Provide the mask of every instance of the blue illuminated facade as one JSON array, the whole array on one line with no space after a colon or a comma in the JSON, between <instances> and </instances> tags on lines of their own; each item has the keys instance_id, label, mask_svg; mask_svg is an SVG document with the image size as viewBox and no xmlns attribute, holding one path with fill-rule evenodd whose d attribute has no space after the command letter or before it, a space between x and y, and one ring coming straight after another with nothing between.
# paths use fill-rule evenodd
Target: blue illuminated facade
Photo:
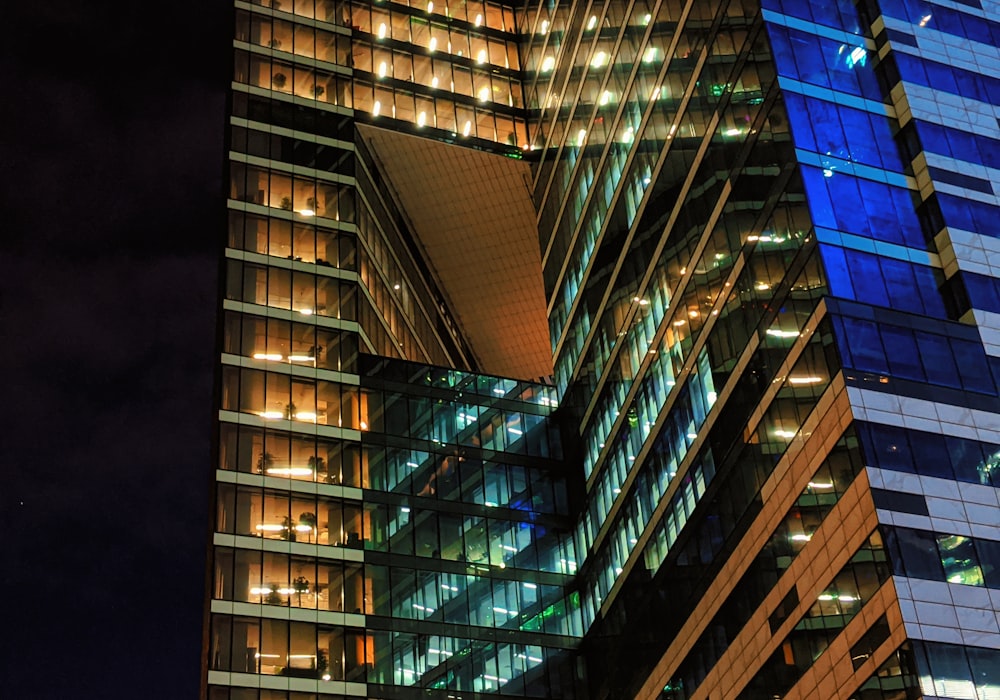
<instances>
[{"instance_id":1,"label":"blue illuminated facade","mask_svg":"<svg viewBox=\"0 0 1000 700\"><path fill-rule=\"evenodd\" d=\"M1000 5L983 0L745 0L657 0L526 3L287 0L291 6L238 3L216 492L206 690L209 700L533 697L694 699L1000 697ZM552 360L551 379L504 379L477 367L482 355L428 249L440 241L415 225L421 202L407 212L390 151L362 133L375 127L447 143L453 170L474 150L528 163L527 192L537 228ZM484 285L479 312L487 317L504 309ZM470 215L460 236L474 239L479 223ZM430 160L403 164L440 173Z\"/></svg>"}]
</instances>

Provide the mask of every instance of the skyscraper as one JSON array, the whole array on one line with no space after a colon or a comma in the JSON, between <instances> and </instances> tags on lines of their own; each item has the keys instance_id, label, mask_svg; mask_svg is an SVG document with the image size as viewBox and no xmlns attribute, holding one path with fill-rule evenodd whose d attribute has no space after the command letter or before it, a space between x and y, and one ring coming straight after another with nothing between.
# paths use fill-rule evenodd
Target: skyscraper
<instances>
[{"instance_id":1,"label":"skyscraper","mask_svg":"<svg viewBox=\"0 0 1000 700\"><path fill-rule=\"evenodd\" d=\"M207 696L213 700L478 696L700 698L991 698L1000 693L1000 208L996 192L1000 167L1000 7L975 0L867 0L816 5L797 0L532 3L273 0L267 5L236 2L220 381L218 457L205 657Z\"/></svg>"}]
</instances>

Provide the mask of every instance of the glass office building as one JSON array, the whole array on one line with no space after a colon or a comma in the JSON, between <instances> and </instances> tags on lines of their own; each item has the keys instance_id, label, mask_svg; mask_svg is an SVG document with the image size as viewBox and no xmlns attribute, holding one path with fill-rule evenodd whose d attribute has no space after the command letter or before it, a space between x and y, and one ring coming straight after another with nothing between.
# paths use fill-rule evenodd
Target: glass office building
<instances>
[{"instance_id":1,"label":"glass office building","mask_svg":"<svg viewBox=\"0 0 1000 700\"><path fill-rule=\"evenodd\" d=\"M217 449L205 661L206 697L212 700L323 700L327 698L467 698L491 695L574 698L997 698L1000 690L1000 5L982 0L660 0L503 3L436 1L236 1Z\"/></svg>"}]
</instances>

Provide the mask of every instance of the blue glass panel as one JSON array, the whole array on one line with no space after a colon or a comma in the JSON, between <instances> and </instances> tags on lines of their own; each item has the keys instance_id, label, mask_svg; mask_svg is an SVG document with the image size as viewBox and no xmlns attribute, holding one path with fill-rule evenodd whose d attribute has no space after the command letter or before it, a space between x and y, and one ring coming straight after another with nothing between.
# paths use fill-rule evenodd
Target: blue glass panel
<instances>
[{"instance_id":1,"label":"blue glass panel","mask_svg":"<svg viewBox=\"0 0 1000 700\"><path fill-rule=\"evenodd\" d=\"M922 302L924 314L938 318L947 318L948 316L943 299L939 291L942 280L941 272L928 266L913 264L909 264L914 275L916 288Z\"/></svg>"},{"instance_id":2,"label":"blue glass panel","mask_svg":"<svg viewBox=\"0 0 1000 700\"><path fill-rule=\"evenodd\" d=\"M850 346L854 368L861 371L883 374L887 374L889 370L877 325L872 321L850 318L844 318L844 325L846 333L844 342Z\"/></svg>"},{"instance_id":3,"label":"blue glass panel","mask_svg":"<svg viewBox=\"0 0 1000 700\"><path fill-rule=\"evenodd\" d=\"M909 189L894 187L887 187L897 214L897 223L900 228L900 236L904 244L919 249L926 248L926 242L913 203L914 195Z\"/></svg>"},{"instance_id":4,"label":"blue glass panel","mask_svg":"<svg viewBox=\"0 0 1000 700\"><path fill-rule=\"evenodd\" d=\"M813 133L810 114L804 97L795 93L787 92L784 97L786 108L786 113L788 117L795 145L800 148L817 153L817 147Z\"/></svg>"},{"instance_id":5,"label":"blue glass panel","mask_svg":"<svg viewBox=\"0 0 1000 700\"><path fill-rule=\"evenodd\" d=\"M925 379L918 348L912 333L909 329L891 326L885 326L882 330L882 336L892 375L896 377L920 381Z\"/></svg>"},{"instance_id":6,"label":"blue glass panel","mask_svg":"<svg viewBox=\"0 0 1000 700\"><path fill-rule=\"evenodd\" d=\"M844 249L832 245L820 244L820 251L826 275L828 287L832 296L852 299L856 298L846 258Z\"/></svg>"},{"instance_id":7,"label":"blue glass panel","mask_svg":"<svg viewBox=\"0 0 1000 700\"><path fill-rule=\"evenodd\" d=\"M920 122L917 126L917 131L919 135L922 148L927 151L933 153L951 157L953 153L951 149L949 139L945 128L939 125L926 122Z\"/></svg>"},{"instance_id":8,"label":"blue glass panel","mask_svg":"<svg viewBox=\"0 0 1000 700\"><path fill-rule=\"evenodd\" d=\"M846 255L857 300L876 305L883 306L890 305L891 298L887 290L877 256L852 250L847 250Z\"/></svg>"},{"instance_id":9,"label":"blue glass panel","mask_svg":"<svg viewBox=\"0 0 1000 700\"><path fill-rule=\"evenodd\" d=\"M957 388L961 388L961 382L958 375L958 370L948 340L943 336L927 333L917 332L917 340L921 348L924 367L929 381L935 384Z\"/></svg>"},{"instance_id":10,"label":"blue glass panel","mask_svg":"<svg viewBox=\"0 0 1000 700\"><path fill-rule=\"evenodd\" d=\"M842 174L835 174L831 177L825 178L830 195L830 200L837 203L834 213L840 230L847 232L870 237L871 233L867 215L861 201L857 178Z\"/></svg>"},{"instance_id":11,"label":"blue glass panel","mask_svg":"<svg viewBox=\"0 0 1000 700\"><path fill-rule=\"evenodd\" d=\"M914 266L908 262L887 258L881 258L881 266L887 289L891 308L918 313L925 312L924 304L920 296L915 293L917 284L914 273Z\"/></svg>"},{"instance_id":12,"label":"blue glass panel","mask_svg":"<svg viewBox=\"0 0 1000 700\"><path fill-rule=\"evenodd\" d=\"M956 339L951 339L952 350L955 356L957 365L962 369L961 378L964 389L983 393L995 393L995 385L987 363L983 346L977 343Z\"/></svg>"},{"instance_id":13,"label":"blue glass panel","mask_svg":"<svg viewBox=\"0 0 1000 700\"><path fill-rule=\"evenodd\" d=\"M962 280L964 284L973 308L1000 313L1000 282L994 278L987 277L973 273L962 273Z\"/></svg>"},{"instance_id":14,"label":"blue glass panel","mask_svg":"<svg viewBox=\"0 0 1000 700\"><path fill-rule=\"evenodd\" d=\"M837 228L837 223L825 180L822 171L815 168L803 166L801 170L803 181L811 216L815 226L833 229Z\"/></svg>"},{"instance_id":15,"label":"blue glass panel","mask_svg":"<svg viewBox=\"0 0 1000 700\"><path fill-rule=\"evenodd\" d=\"M951 463L951 458L943 435L914 431L909 437L916 460L917 471L920 475L951 479L955 478Z\"/></svg>"},{"instance_id":16,"label":"blue glass panel","mask_svg":"<svg viewBox=\"0 0 1000 700\"><path fill-rule=\"evenodd\" d=\"M825 87L831 87L830 79L827 73L826 61L821 50L818 37L800 32L790 30L789 35L790 40L789 45L795 60L799 76L801 80Z\"/></svg>"}]
</instances>

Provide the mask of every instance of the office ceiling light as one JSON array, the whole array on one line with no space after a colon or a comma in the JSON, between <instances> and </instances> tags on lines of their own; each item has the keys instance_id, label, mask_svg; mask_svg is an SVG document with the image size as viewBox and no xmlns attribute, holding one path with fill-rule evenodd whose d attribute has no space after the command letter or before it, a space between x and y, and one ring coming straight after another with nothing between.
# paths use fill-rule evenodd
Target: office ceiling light
<instances>
[{"instance_id":1,"label":"office ceiling light","mask_svg":"<svg viewBox=\"0 0 1000 700\"><path fill-rule=\"evenodd\" d=\"M591 61L590 65L594 68L599 68L607 64L608 58L608 54L603 51L598 51L594 56Z\"/></svg>"},{"instance_id":2,"label":"office ceiling light","mask_svg":"<svg viewBox=\"0 0 1000 700\"><path fill-rule=\"evenodd\" d=\"M613 97L613 93L607 90L602 93L599 103L602 107L608 104L612 101Z\"/></svg>"},{"instance_id":3,"label":"office ceiling light","mask_svg":"<svg viewBox=\"0 0 1000 700\"><path fill-rule=\"evenodd\" d=\"M436 50L437 46L437 38L435 37L431 37L428 44L428 49L432 52Z\"/></svg>"},{"instance_id":4,"label":"office ceiling light","mask_svg":"<svg viewBox=\"0 0 1000 700\"><path fill-rule=\"evenodd\" d=\"M384 39L386 36L387 28L385 23L380 23L377 35L379 39Z\"/></svg>"},{"instance_id":5,"label":"office ceiling light","mask_svg":"<svg viewBox=\"0 0 1000 700\"><path fill-rule=\"evenodd\" d=\"M484 87L479 90L478 97L480 101L485 102L489 99L490 95L490 91L488 87Z\"/></svg>"},{"instance_id":6,"label":"office ceiling light","mask_svg":"<svg viewBox=\"0 0 1000 700\"><path fill-rule=\"evenodd\" d=\"M426 111L421 111L417 117L417 125L421 127L425 126L426 120ZM396 287L398 290L398 285Z\"/></svg>"},{"instance_id":7,"label":"office ceiling light","mask_svg":"<svg viewBox=\"0 0 1000 700\"><path fill-rule=\"evenodd\" d=\"M471 131L472 125L470 120L467 120L463 127L463 136L469 136Z\"/></svg>"},{"instance_id":8,"label":"office ceiling light","mask_svg":"<svg viewBox=\"0 0 1000 700\"><path fill-rule=\"evenodd\" d=\"M256 353L253 355L253 359L261 360L274 361L278 361L282 360L282 354L266 353Z\"/></svg>"},{"instance_id":9,"label":"office ceiling light","mask_svg":"<svg viewBox=\"0 0 1000 700\"><path fill-rule=\"evenodd\" d=\"M482 14L477 14L474 23L476 27L481 26L483 21L483 17Z\"/></svg>"},{"instance_id":10,"label":"office ceiling light","mask_svg":"<svg viewBox=\"0 0 1000 700\"><path fill-rule=\"evenodd\" d=\"M797 331L786 331L778 329L768 329L765 334L780 338L790 338L797 337L801 334Z\"/></svg>"},{"instance_id":11,"label":"office ceiling light","mask_svg":"<svg viewBox=\"0 0 1000 700\"><path fill-rule=\"evenodd\" d=\"M381 105L380 101L375 101L373 105L372 114L375 117L379 116Z\"/></svg>"},{"instance_id":12,"label":"office ceiling light","mask_svg":"<svg viewBox=\"0 0 1000 700\"><path fill-rule=\"evenodd\" d=\"M280 476L308 476L312 475L312 470L307 467L274 467L266 469L267 475Z\"/></svg>"},{"instance_id":13,"label":"office ceiling light","mask_svg":"<svg viewBox=\"0 0 1000 700\"><path fill-rule=\"evenodd\" d=\"M315 357L310 355L291 355L287 358L289 362L311 362L315 361Z\"/></svg>"},{"instance_id":14,"label":"office ceiling light","mask_svg":"<svg viewBox=\"0 0 1000 700\"><path fill-rule=\"evenodd\" d=\"M378 76L383 79L387 73L387 65L385 61L380 62L378 69Z\"/></svg>"},{"instance_id":15,"label":"office ceiling light","mask_svg":"<svg viewBox=\"0 0 1000 700\"><path fill-rule=\"evenodd\" d=\"M581 147L585 144L587 132L586 129L580 129L577 135L576 143L577 142L577 147Z\"/></svg>"},{"instance_id":16,"label":"office ceiling light","mask_svg":"<svg viewBox=\"0 0 1000 700\"><path fill-rule=\"evenodd\" d=\"M644 63L650 63L654 61L658 55L658 51L656 47L651 46L644 52L643 59Z\"/></svg>"},{"instance_id":17,"label":"office ceiling light","mask_svg":"<svg viewBox=\"0 0 1000 700\"><path fill-rule=\"evenodd\" d=\"M555 58L552 56L546 56L543 60L541 65L541 69L542 73L551 71L554 67L555 63Z\"/></svg>"},{"instance_id":18,"label":"office ceiling light","mask_svg":"<svg viewBox=\"0 0 1000 700\"><path fill-rule=\"evenodd\" d=\"M788 377L788 383L794 385L804 385L820 383L823 379L817 376L806 376L802 377Z\"/></svg>"},{"instance_id":19,"label":"office ceiling light","mask_svg":"<svg viewBox=\"0 0 1000 700\"><path fill-rule=\"evenodd\" d=\"M542 35L546 34L549 26L549 24L548 20L544 20L541 22L539 34L540 33Z\"/></svg>"},{"instance_id":20,"label":"office ceiling light","mask_svg":"<svg viewBox=\"0 0 1000 700\"><path fill-rule=\"evenodd\" d=\"M593 15L589 18L586 29L589 31L593 30L596 26L598 20L597 19L596 15Z\"/></svg>"}]
</instances>

